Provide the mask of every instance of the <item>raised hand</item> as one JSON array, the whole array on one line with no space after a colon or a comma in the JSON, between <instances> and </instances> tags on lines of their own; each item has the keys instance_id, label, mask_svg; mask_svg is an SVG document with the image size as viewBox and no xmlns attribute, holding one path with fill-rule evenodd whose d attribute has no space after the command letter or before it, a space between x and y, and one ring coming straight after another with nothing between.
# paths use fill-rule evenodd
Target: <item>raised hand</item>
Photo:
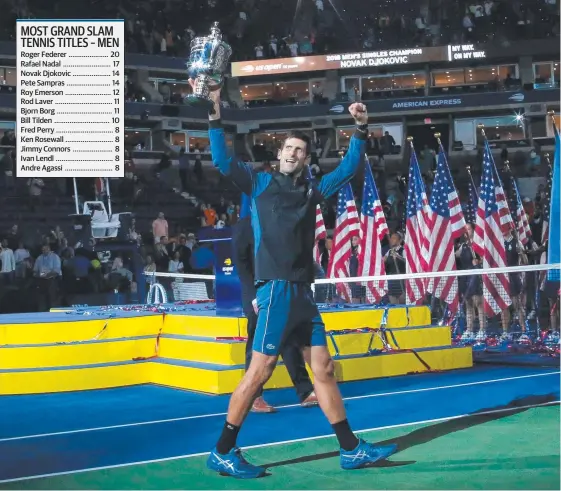
<instances>
[{"instance_id":1,"label":"raised hand","mask_svg":"<svg viewBox=\"0 0 561 491\"><path fill-rule=\"evenodd\" d=\"M368 120L368 115L366 106L363 103L355 102L349 106L349 112L354 119L357 125L362 125L367 124Z\"/></svg>"}]
</instances>

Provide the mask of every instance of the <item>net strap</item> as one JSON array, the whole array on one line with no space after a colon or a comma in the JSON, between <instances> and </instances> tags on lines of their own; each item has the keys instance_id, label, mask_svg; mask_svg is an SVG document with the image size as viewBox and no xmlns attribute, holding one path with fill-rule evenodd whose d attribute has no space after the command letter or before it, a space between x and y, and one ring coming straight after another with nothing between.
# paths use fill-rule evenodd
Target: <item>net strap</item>
<instances>
[{"instance_id":1,"label":"net strap","mask_svg":"<svg viewBox=\"0 0 561 491\"><path fill-rule=\"evenodd\" d=\"M362 328L333 331L329 331L326 333L332 345L335 352L333 358L338 359L341 357L339 347L335 339L335 336L352 334L369 333L371 334L368 347L363 356L371 356L383 353L412 353L424 367L429 371L433 372L438 370L433 370L430 366L420 355L416 350L409 348L402 349L399 345L392 329L385 327L376 328L362 327ZM383 349L377 349L372 347L375 339L380 339Z\"/></svg>"},{"instance_id":2,"label":"net strap","mask_svg":"<svg viewBox=\"0 0 561 491\"><path fill-rule=\"evenodd\" d=\"M107 321L99 332L93 337L89 339L76 341L60 341L55 343L55 344L60 345L81 344L99 340L100 338L104 333L107 329L109 324L109 321ZM10 345L6 345L4 346L8 346Z\"/></svg>"},{"instance_id":3,"label":"net strap","mask_svg":"<svg viewBox=\"0 0 561 491\"><path fill-rule=\"evenodd\" d=\"M150 356L142 357L135 357L131 359L134 361L143 361L157 358L159 357L160 341L161 336L163 328L163 321L162 324L162 328L161 326L156 337L154 350L154 354ZM164 317L165 319L165 315L164 313Z\"/></svg>"}]
</instances>

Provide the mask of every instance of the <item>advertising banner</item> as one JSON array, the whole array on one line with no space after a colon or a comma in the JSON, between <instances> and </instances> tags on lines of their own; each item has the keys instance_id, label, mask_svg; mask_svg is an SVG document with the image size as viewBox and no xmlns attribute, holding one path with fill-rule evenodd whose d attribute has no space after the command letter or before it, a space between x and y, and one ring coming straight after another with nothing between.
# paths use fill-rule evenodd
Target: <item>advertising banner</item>
<instances>
[{"instance_id":1,"label":"advertising banner","mask_svg":"<svg viewBox=\"0 0 561 491\"><path fill-rule=\"evenodd\" d=\"M242 77L263 75L314 71L335 70L359 68L398 66L419 63L446 61L472 60L486 58L486 52L472 44L465 44L423 48L400 49L338 54L331 54L245 61L232 63L232 77Z\"/></svg>"}]
</instances>

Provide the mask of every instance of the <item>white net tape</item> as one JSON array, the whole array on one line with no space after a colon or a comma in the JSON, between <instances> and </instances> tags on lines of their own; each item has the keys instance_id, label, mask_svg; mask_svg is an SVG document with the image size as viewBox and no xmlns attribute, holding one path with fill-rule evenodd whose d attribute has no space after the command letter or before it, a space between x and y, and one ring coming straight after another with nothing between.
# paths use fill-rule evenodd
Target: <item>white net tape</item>
<instances>
[{"instance_id":1,"label":"white net tape","mask_svg":"<svg viewBox=\"0 0 561 491\"><path fill-rule=\"evenodd\" d=\"M559 279L552 280L547 278L559 278L560 264L546 265L541 264L484 270L480 269L364 277L317 279L312 286L317 303L339 304L345 303L380 305L396 304L423 305L430 306L434 316L439 318L452 317L459 312L468 312L469 328L474 328L472 321L486 323L487 319L500 315L504 318L511 314L509 322L514 319L523 325L528 318L533 318L544 308L552 307L549 300L559 298ZM169 301L212 301L215 296L215 275L207 275L164 273L147 273L148 282L161 284ZM407 288L412 285L418 285L422 293L414 302L408 301ZM372 284L379 289L378 301L372 294ZM477 314L477 319L471 318L474 310Z\"/></svg>"},{"instance_id":2,"label":"white net tape","mask_svg":"<svg viewBox=\"0 0 561 491\"><path fill-rule=\"evenodd\" d=\"M390 306L427 306L430 310L431 325L450 326L454 342L473 345L475 349L494 350L500 347L522 353L537 352L559 359L560 287L559 275L561 268L560 264L548 265L541 264L484 270L479 269L367 277L317 279L312 286L315 299L321 309L346 304L350 308L361 308L364 304L376 307L385 307L385 319ZM153 291L158 291L160 299L164 298L163 291L170 302L213 302L215 293L215 275L152 273L148 281L162 286L152 286ZM424 293L414 302L407 302L406 289L413 284L417 285ZM377 292L377 300L370 294L373 283L383 292ZM157 303L154 292L151 300ZM384 328L385 324L373 327ZM409 308L405 312L409 319Z\"/></svg>"}]
</instances>

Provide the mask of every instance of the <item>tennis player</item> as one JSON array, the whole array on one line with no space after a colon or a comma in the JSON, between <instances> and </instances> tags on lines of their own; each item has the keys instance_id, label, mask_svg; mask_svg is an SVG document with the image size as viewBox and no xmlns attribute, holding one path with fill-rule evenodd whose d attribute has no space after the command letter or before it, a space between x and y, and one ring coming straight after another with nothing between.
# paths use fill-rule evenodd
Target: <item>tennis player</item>
<instances>
[{"instance_id":1,"label":"tennis player","mask_svg":"<svg viewBox=\"0 0 561 491\"><path fill-rule=\"evenodd\" d=\"M315 218L316 206L320 201L335 194L352 179L364 157L368 130L366 106L360 103L351 104L349 111L357 126L343 161L334 171L322 177L318 184L313 186L302 174L310 160L311 146L309 136L297 131L289 133L278 153L279 167L274 173L255 172L251 166L229 155L220 117L220 92L216 91L211 93L215 108L210 116L210 145L214 165L252 199L251 218L255 248L255 277L257 292L258 320L254 339L252 361L242 380L232 395L225 424L216 446L211 452L206 467L221 474L239 478L257 478L266 475L266 469L247 462L236 444L238 434L254 400L273 373L281 347L289 337L296 336L314 375L314 388L321 408L332 427L340 445L340 464L343 469L356 469L386 458L396 451L396 445L376 446L357 438L350 427L334 373L334 364L327 347L325 327L314 300L311 285L314 280L313 250L315 235Z\"/></svg>"}]
</instances>

